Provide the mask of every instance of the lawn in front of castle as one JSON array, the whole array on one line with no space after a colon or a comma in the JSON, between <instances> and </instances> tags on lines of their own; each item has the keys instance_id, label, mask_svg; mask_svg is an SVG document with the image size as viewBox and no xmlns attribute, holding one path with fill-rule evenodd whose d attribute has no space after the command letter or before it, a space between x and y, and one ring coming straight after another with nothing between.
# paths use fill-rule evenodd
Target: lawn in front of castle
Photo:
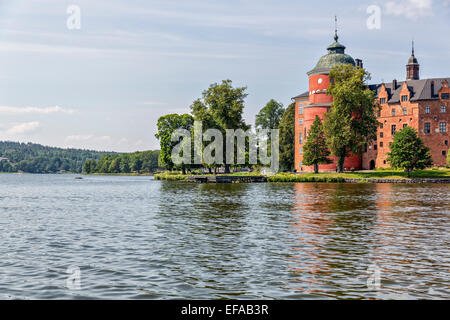
<instances>
[{"instance_id":1,"label":"lawn in front of castle","mask_svg":"<svg viewBox=\"0 0 450 320\"><path fill-rule=\"evenodd\" d=\"M323 181L334 182L339 182L343 179L408 179L406 171L400 170L388 169L380 169L369 171L360 171L340 173L326 172L316 174L312 173L303 173L299 174L291 173L280 173L268 177L268 182L315 182ZM410 177L412 179L450 179L450 168L433 168L431 169L419 170L411 172ZM182 175L182 173L177 171L173 171L171 172L165 172L155 175L155 179L160 180L175 180L182 181L187 180L188 176L193 174ZM239 172L227 174L227 175L234 176L257 176L262 175L258 172ZM195 173L200 175L207 176L207 174Z\"/></svg>"}]
</instances>

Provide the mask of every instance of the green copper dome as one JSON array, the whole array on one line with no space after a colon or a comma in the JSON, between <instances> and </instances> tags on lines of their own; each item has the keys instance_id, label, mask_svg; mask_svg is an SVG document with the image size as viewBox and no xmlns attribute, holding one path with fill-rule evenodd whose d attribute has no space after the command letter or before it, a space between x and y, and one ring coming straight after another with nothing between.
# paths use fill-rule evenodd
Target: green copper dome
<instances>
[{"instance_id":1,"label":"green copper dome","mask_svg":"<svg viewBox=\"0 0 450 320\"><path fill-rule=\"evenodd\" d=\"M334 38L335 42L327 47L328 54L320 58L320 59L314 69L307 73L309 75L321 73L328 73L331 69L333 67L337 65L346 64L350 64L354 66L356 65L354 59L350 56L344 53L346 47L339 43L337 33Z\"/></svg>"}]
</instances>

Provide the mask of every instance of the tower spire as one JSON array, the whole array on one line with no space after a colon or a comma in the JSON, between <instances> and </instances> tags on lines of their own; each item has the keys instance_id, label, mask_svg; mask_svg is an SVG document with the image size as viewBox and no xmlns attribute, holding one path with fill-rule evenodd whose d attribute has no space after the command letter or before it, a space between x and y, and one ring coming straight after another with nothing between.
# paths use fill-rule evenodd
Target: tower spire
<instances>
[{"instance_id":1,"label":"tower spire","mask_svg":"<svg viewBox=\"0 0 450 320\"><path fill-rule=\"evenodd\" d=\"M338 41L338 37L339 38L337 33L338 29L337 31L338 26L337 21L337 17L335 14L335 33L334 40L337 41Z\"/></svg>"},{"instance_id":2,"label":"tower spire","mask_svg":"<svg viewBox=\"0 0 450 320\"><path fill-rule=\"evenodd\" d=\"M419 73L420 66L416 57L415 56L414 40L412 40L412 47L411 56L408 61L407 68L407 80L420 80Z\"/></svg>"}]
</instances>

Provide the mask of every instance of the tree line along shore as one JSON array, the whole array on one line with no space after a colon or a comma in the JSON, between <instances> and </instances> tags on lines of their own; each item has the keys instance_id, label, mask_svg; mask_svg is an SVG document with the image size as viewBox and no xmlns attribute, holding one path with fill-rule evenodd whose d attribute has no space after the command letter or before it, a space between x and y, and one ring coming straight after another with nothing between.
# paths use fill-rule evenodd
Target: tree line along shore
<instances>
[{"instance_id":1,"label":"tree line along shore","mask_svg":"<svg viewBox=\"0 0 450 320\"><path fill-rule=\"evenodd\" d=\"M147 174L151 174L159 169L158 164L159 150L128 153L101 152L97 151L77 149L68 149L44 146L39 144L29 143L22 143L6 141L0 141L0 173L23 173L46 174L62 173L111 174L124 174L128 175Z\"/></svg>"}]
</instances>

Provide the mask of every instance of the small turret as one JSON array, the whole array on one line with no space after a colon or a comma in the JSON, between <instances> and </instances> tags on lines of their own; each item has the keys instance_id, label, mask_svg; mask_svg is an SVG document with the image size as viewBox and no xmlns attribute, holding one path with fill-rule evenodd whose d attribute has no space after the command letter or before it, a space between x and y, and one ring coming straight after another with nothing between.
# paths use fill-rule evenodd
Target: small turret
<instances>
[{"instance_id":1,"label":"small turret","mask_svg":"<svg viewBox=\"0 0 450 320\"><path fill-rule=\"evenodd\" d=\"M414 40L412 43L412 53L407 65L406 64L407 76L407 80L420 80L419 73L420 66L414 52Z\"/></svg>"}]
</instances>

